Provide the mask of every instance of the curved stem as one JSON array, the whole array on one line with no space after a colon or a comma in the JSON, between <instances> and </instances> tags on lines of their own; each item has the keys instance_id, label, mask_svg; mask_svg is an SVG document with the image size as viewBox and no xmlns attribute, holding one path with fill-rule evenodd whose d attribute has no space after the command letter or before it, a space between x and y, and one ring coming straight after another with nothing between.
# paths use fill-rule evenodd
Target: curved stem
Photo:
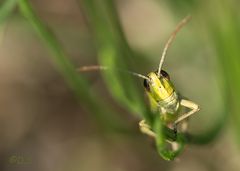
<instances>
[{"instance_id":1,"label":"curved stem","mask_svg":"<svg viewBox=\"0 0 240 171\"><path fill-rule=\"evenodd\" d=\"M76 96L84 106L86 106L91 112L91 114L94 114L94 119L97 119L101 126L109 130L119 130L126 131L127 129L125 122L121 118L117 116L115 111L110 109L110 106L104 103L100 99L102 98L97 97L96 93L92 91L89 91L89 86L87 82L78 74L75 68L68 58L64 51L62 47L55 36L51 31L38 17L34 12L31 6L27 0L20 0L19 3L20 10L22 14L34 28L39 35L45 43L48 48L52 54L50 56L56 65L59 70L62 74L70 87L74 91Z\"/></svg>"}]
</instances>

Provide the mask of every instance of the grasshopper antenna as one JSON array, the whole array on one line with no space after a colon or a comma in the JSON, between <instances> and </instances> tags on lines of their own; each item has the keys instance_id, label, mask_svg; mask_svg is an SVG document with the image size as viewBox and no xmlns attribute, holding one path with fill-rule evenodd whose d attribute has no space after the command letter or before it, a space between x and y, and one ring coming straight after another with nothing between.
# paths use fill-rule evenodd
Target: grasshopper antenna
<instances>
[{"instance_id":1,"label":"grasshopper antenna","mask_svg":"<svg viewBox=\"0 0 240 171\"><path fill-rule=\"evenodd\" d=\"M191 16L189 15L183 19L177 26L175 30L173 31L171 35L167 41L163 50L163 51L160 61L158 69L158 73L157 73L160 78L160 74L163 63L166 55L167 51L172 43L177 34L185 24L187 24L191 18Z\"/></svg>"},{"instance_id":2,"label":"grasshopper antenna","mask_svg":"<svg viewBox=\"0 0 240 171\"><path fill-rule=\"evenodd\" d=\"M93 65L91 66L84 66L77 69L79 72L86 72L100 70L112 70L112 68L111 68L104 66L97 65ZM136 76L140 78L149 80L149 79L148 77L141 74L130 71L119 69L114 69L115 70L128 73L134 76Z\"/></svg>"}]
</instances>

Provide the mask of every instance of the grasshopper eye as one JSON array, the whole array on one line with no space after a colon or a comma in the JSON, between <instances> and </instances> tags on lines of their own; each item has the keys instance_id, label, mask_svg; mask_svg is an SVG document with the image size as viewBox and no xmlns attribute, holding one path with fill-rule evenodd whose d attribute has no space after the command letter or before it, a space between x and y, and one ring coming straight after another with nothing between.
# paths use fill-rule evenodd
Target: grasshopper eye
<instances>
[{"instance_id":1,"label":"grasshopper eye","mask_svg":"<svg viewBox=\"0 0 240 171\"><path fill-rule=\"evenodd\" d=\"M143 84L146 90L149 91L150 91L149 83L147 79L144 79L144 80Z\"/></svg>"},{"instance_id":2,"label":"grasshopper eye","mask_svg":"<svg viewBox=\"0 0 240 171\"><path fill-rule=\"evenodd\" d=\"M161 69L160 75L161 73L161 76L169 80L170 80L170 76L169 75L166 71L162 70ZM155 71L155 73L156 75L158 71Z\"/></svg>"},{"instance_id":3,"label":"grasshopper eye","mask_svg":"<svg viewBox=\"0 0 240 171\"><path fill-rule=\"evenodd\" d=\"M162 76L167 79L170 80L170 76L169 75L166 71L162 70L161 71L161 76Z\"/></svg>"}]
</instances>

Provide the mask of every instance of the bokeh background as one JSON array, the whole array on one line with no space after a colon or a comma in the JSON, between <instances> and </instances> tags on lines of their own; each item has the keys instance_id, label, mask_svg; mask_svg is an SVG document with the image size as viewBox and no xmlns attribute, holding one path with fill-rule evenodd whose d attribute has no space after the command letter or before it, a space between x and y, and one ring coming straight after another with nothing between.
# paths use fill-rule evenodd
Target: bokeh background
<instances>
[{"instance_id":1,"label":"bokeh background","mask_svg":"<svg viewBox=\"0 0 240 171\"><path fill-rule=\"evenodd\" d=\"M127 170L136 171L154 170L173 171L186 171L190 170L201 171L236 171L240 170L240 156L239 152L240 132L239 98L240 94L240 21L239 2L235 0L190 0L186 1L176 0L81 0L5 0L0 2L0 91L0 170L5 171L37 170L55 171L123 171ZM82 73L76 72L77 67L99 64L131 70L145 75L149 72L156 70L164 44L178 22L190 13L193 19L181 30L169 51L163 67L170 75L178 91L182 94L200 105L201 111L191 118L189 132L209 136L208 141L201 145L188 144L183 153L173 162L164 161L157 153L152 141L138 131L138 123L144 116L141 104L148 106L142 85L142 80L115 71Z\"/></svg>"}]
</instances>

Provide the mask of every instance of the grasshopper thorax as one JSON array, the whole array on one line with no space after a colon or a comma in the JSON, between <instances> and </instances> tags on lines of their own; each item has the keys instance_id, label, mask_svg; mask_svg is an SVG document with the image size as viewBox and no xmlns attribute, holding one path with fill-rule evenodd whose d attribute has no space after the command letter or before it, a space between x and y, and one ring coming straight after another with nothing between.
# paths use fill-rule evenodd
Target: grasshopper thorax
<instances>
[{"instance_id":1,"label":"grasshopper thorax","mask_svg":"<svg viewBox=\"0 0 240 171\"><path fill-rule=\"evenodd\" d=\"M170 80L170 78L167 72L161 69L160 76L157 75L157 72L150 72L148 75L149 80L145 79L144 82L144 86L147 92L151 94L152 98L153 97L156 102L160 102L165 100L169 98L174 92L174 87Z\"/></svg>"}]
</instances>

